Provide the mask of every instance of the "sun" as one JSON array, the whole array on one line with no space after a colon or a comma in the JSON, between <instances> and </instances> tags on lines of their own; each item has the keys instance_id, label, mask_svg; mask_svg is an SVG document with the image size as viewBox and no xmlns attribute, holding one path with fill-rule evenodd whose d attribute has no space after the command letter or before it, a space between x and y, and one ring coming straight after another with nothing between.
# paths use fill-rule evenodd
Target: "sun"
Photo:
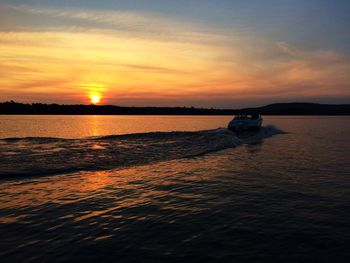
<instances>
[{"instance_id":1,"label":"sun","mask_svg":"<svg viewBox=\"0 0 350 263\"><path fill-rule=\"evenodd\" d=\"M92 104L96 104L100 103L101 99L102 98L98 95L92 95L90 98Z\"/></svg>"}]
</instances>

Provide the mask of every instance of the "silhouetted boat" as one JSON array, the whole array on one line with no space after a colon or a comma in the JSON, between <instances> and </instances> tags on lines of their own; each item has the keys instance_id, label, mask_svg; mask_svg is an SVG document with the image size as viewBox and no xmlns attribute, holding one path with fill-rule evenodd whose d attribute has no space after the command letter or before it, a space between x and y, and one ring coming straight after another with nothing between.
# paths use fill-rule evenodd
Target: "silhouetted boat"
<instances>
[{"instance_id":1,"label":"silhouetted boat","mask_svg":"<svg viewBox=\"0 0 350 263\"><path fill-rule=\"evenodd\" d=\"M239 114L234 117L234 119L229 123L228 128L229 130L237 132L249 130L259 130L261 127L263 121L262 117L258 114L253 114L249 115L245 114Z\"/></svg>"}]
</instances>

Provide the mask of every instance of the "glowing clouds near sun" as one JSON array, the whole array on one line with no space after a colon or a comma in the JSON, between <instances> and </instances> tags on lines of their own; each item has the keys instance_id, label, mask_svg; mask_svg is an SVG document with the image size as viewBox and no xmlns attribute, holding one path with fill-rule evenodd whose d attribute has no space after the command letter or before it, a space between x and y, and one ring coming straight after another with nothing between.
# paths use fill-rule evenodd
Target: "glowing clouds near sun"
<instances>
[{"instance_id":1,"label":"glowing clouds near sun","mask_svg":"<svg viewBox=\"0 0 350 263\"><path fill-rule=\"evenodd\" d=\"M70 10L54 8L49 9L21 6L3 11L5 15L12 12L12 17L18 18L22 15L44 18L47 24L40 28L29 24L24 30L21 26L15 30L0 30L0 88L1 100L12 100L32 102L83 103L103 104L107 103L133 106L179 106L234 107L244 105L248 102L268 101L273 102L291 99L308 100L316 96L324 98L337 97L349 98L350 68L349 56L330 50L308 50L275 40L256 32L214 30L208 27L194 25L189 22L158 15L150 16L146 14L116 11ZM85 29L81 21L94 25Z\"/></svg>"}]
</instances>

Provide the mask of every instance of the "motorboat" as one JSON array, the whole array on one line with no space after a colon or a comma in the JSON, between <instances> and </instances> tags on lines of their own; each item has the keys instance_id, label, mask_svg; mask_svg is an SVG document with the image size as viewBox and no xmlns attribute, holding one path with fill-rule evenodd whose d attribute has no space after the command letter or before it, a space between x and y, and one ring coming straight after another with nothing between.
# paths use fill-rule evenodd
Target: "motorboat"
<instances>
[{"instance_id":1,"label":"motorboat","mask_svg":"<svg viewBox=\"0 0 350 263\"><path fill-rule=\"evenodd\" d=\"M231 120L228 126L228 129L232 131L237 132L249 130L258 130L260 129L262 125L263 119L259 114L250 114L252 115L244 114L239 114L235 116L233 120Z\"/></svg>"}]
</instances>

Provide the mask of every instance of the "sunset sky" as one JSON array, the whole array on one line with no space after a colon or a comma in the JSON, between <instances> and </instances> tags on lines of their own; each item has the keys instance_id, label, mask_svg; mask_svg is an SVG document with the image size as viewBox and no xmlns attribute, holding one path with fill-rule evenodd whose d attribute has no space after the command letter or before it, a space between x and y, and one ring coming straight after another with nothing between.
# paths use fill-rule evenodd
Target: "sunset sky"
<instances>
[{"instance_id":1,"label":"sunset sky","mask_svg":"<svg viewBox=\"0 0 350 263\"><path fill-rule=\"evenodd\" d=\"M0 102L10 100L21 102L72 103L96 103L129 106L187 106L229 108L263 105L274 102L304 101L327 103L350 103L350 1L336 0L241 0L114 0L99 1L45 0L0 0Z\"/></svg>"}]
</instances>

